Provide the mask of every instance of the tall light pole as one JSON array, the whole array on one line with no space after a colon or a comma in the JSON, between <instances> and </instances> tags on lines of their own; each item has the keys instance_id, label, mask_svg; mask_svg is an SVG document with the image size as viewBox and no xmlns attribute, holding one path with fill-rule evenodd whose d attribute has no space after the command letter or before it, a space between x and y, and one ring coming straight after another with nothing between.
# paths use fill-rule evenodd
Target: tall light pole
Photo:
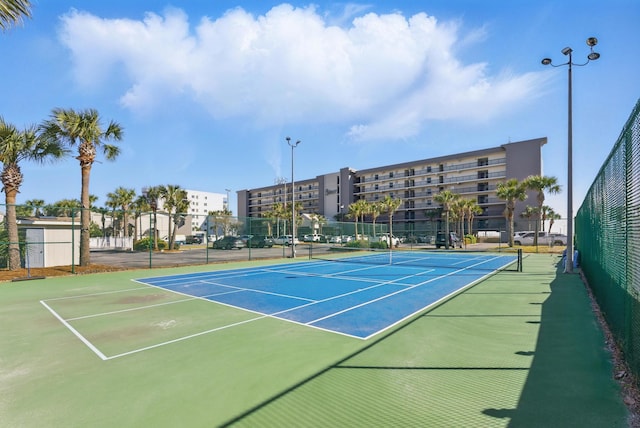
<instances>
[{"instance_id":1,"label":"tall light pole","mask_svg":"<svg viewBox=\"0 0 640 428\"><path fill-rule=\"evenodd\" d=\"M561 51L564 55L569 57L566 63L555 65L550 58L545 58L541 61L543 65L550 65L554 67L568 66L568 168L567 172L568 176L567 181L567 242L565 266L565 273L573 273L573 256L574 251L573 246L573 209L572 156L572 66L585 66L591 61L597 60L601 55L593 51L593 47L599 42L596 37L590 37L585 41L590 48L590 52L585 63L577 64L572 62L572 48L566 47Z\"/></svg>"},{"instance_id":2,"label":"tall light pole","mask_svg":"<svg viewBox=\"0 0 640 428\"><path fill-rule=\"evenodd\" d=\"M292 196L292 223L291 228L292 232L291 249L291 257L295 258L296 253L295 246L295 235L296 237L295 228L295 221L296 217L295 212L295 194L294 171L294 149L302 142L298 139L295 143L291 143L291 138L287 136L286 139L287 143L291 148L291 174Z\"/></svg>"}]
</instances>

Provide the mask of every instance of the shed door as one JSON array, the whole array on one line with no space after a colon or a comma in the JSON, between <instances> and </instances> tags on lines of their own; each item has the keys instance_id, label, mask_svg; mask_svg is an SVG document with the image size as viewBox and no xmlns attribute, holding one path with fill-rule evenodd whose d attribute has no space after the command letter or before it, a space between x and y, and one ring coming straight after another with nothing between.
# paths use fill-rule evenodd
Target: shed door
<instances>
[{"instance_id":1,"label":"shed door","mask_svg":"<svg viewBox=\"0 0 640 428\"><path fill-rule=\"evenodd\" d=\"M26 263L25 267L30 268L37 268L44 267L44 228L31 228L26 230L26 244L25 255Z\"/></svg>"}]
</instances>

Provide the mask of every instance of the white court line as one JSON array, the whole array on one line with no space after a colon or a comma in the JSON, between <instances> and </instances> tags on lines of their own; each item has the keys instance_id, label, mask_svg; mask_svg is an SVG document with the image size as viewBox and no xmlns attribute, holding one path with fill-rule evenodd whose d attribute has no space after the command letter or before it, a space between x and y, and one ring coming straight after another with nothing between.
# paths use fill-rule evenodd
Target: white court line
<instances>
[{"instance_id":1,"label":"white court line","mask_svg":"<svg viewBox=\"0 0 640 428\"><path fill-rule=\"evenodd\" d=\"M403 289L397 291L377 298L334 313L325 316L309 322L310 323L315 323L350 311L388 298L395 295L406 292L411 289L420 286L427 284L434 281L439 280L458 273L462 271L467 270L475 266L476 265L465 267L449 273L435 277L423 282L419 283L407 288ZM416 275L406 276L398 279L403 279L416 276L420 274L414 274ZM485 275L481 277L484 278ZM485 261L481 262L484 263Z\"/></svg>"},{"instance_id":2,"label":"white court line","mask_svg":"<svg viewBox=\"0 0 640 428\"><path fill-rule=\"evenodd\" d=\"M144 306L114 311L95 314L71 318L67 319L67 321L72 321L85 319L116 314L121 313L134 311L146 309L179 303L190 301L195 299L195 296L190 298L173 301Z\"/></svg>"},{"instance_id":3,"label":"white court line","mask_svg":"<svg viewBox=\"0 0 640 428\"><path fill-rule=\"evenodd\" d=\"M100 351L88 340L83 336L76 330L65 320L43 301L39 302L44 306L64 325L77 337L97 355L104 361L108 360L110 358L107 357Z\"/></svg>"},{"instance_id":4,"label":"white court line","mask_svg":"<svg viewBox=\"0 0 640 428\"><path fill-rule=\"evenodd\" d=\"M59 300L74 299L88 297L103 295L119 293L139 290L143 290L147 287L136 287L138 288L133 288L120 290L101 292L86 294L78 295L63 297L47 299L43 301L54 301Z\"/></svg>"},{"instance_id":5,"label":"white court line","mask_svg":"<svg viewBox=\"0 0 640 428\"><path fill-rule=\"evenodd\" d=\"M175 343L214 332L220 331L229 328L234 327L248 323L258 320L263 319L269 317L266 315L262 315L262 316L246 320L201 332L193 334L157 344L138 349L123 353L114 355L106 358L108 360L122 357L136 353L149 350L163 346Z\"/></svg>"}]
</instances>

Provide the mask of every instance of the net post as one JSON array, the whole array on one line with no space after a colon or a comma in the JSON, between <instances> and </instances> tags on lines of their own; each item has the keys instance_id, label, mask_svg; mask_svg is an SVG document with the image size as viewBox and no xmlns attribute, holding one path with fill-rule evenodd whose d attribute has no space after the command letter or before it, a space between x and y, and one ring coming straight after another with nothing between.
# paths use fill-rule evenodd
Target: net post
<instances>
[{"instance_id":1,"label":"net post","mask_svg":"<svg viewBox=\"0 0 640 428\"><path fill-rule=\"evenodd\" d=\"M522 249L518 249L518 250L517 262L518 272L522 272L523 271L522 268L523 268L522 264L523 260Z\"/></svg>"}]
</instances>

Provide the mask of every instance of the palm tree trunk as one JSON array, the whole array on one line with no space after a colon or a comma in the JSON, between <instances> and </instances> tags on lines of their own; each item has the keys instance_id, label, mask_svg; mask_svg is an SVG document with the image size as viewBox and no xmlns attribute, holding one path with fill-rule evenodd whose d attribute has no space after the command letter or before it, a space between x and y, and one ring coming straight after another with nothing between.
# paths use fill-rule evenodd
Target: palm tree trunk
<instances>
[{"instance_id":1,"label":"palm tree trunk","mask_svg":"<svg viewBox=\"0 0 640 428\"><path fill-rule=\"evenodd\" d=\"M21 266L19 240L15 202L17 192L14 190L9 190L6 194L6 224L8 235L9 244L8 247L8 266L9 270L18 270Z\"/></svg>"},{"instance_id":2,"label":"palm tree trunk","mask_svg":"<svg viewBox=\"0 0 640 428\"><path fill-rule=\"evenodd\" d=\"M90 178L91 164L89 163L84 164L81 162L82 189L81 190L81 220L80 243L80 266L88 266L90 263L90 211L89 184Z\"/></svg>"}]
</instances>

